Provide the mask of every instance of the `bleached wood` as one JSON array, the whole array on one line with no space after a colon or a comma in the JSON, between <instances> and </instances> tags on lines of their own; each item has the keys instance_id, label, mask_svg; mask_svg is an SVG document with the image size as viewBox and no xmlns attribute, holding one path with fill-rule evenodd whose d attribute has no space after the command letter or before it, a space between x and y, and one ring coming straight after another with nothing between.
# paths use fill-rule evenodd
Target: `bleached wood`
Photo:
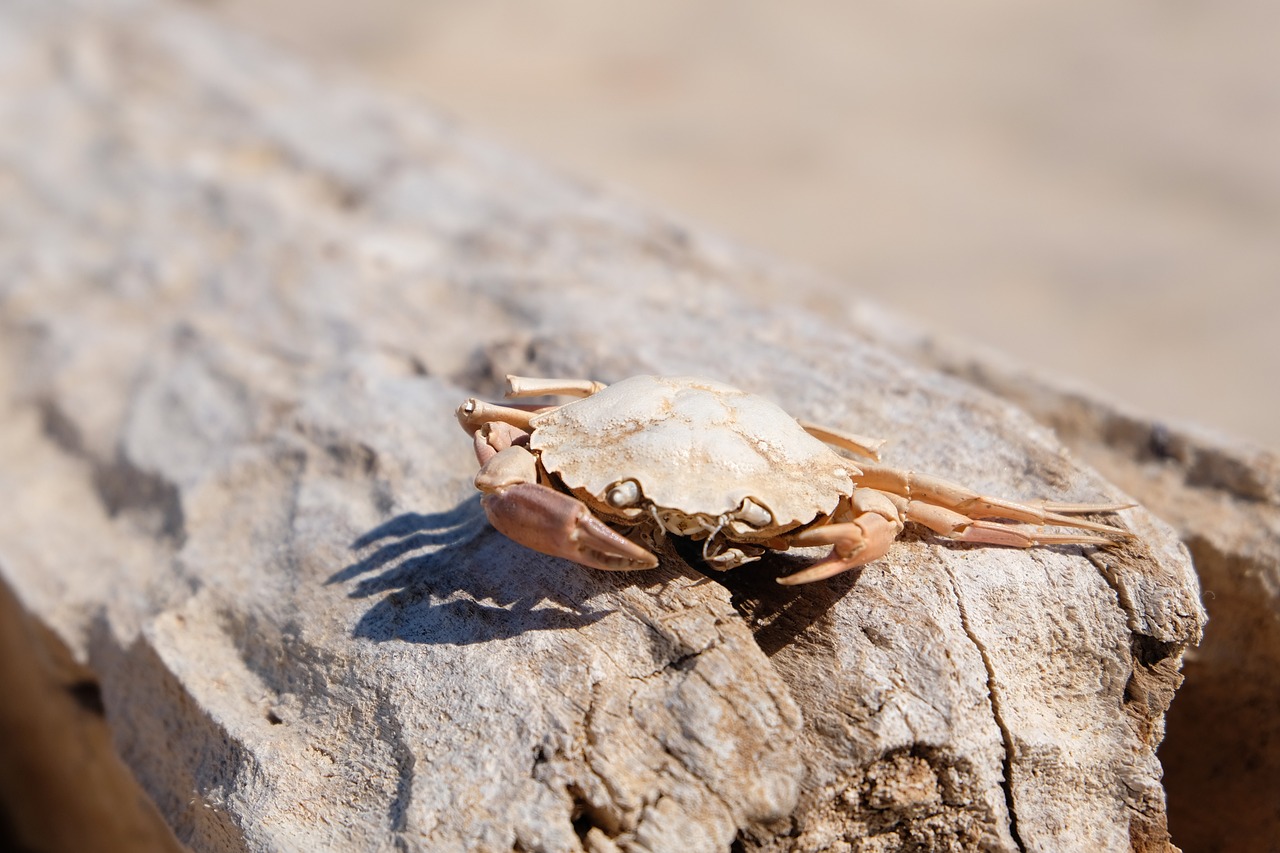
<instances>
[{"instance_id":1,"label":"bleached wood","mask_svg":"<svg viewBox=\"0 0 1280 853\"><path fill-rule=\"evenodd\" d=\"M975 548L911 536L858 575L780 591L768 562L707 582L669 552L653 573L595 573L523 550L487 528L473 495L474 455L453 414L466 395L499 398L506 373L616 380L635 373L714 375L836 429L890 437L885 463L955 479L985 494L1084 502L1124 500L1020 411L785 303L792 270L577 183L461 130L436 114L313 72L175 7L123 1L14 3L0 9L0 113L4 164L0 477L13 500L0 518L0 568L27 603L98 670L122 752L180 836L197 850L716 850L969 849L1107 850L1166 843L1156 733L1186 650L1202 624L1194 574L1170 530L1140 510L1126 515L1139 539L1119 550ZM743 280L778 295L766 305L743 296Z\"/></svg>"}]
</instances>

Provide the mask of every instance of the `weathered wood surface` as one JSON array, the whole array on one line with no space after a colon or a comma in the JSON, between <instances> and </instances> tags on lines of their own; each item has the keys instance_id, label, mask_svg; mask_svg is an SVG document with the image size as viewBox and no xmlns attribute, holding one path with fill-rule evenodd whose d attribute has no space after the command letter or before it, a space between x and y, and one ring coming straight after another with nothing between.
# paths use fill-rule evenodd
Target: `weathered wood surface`
<instances>
[{"instance_id":1,"label":"weathered wood surface","mask_svg":"<svg viewBox=\"0 0 1280 853\"><path fill-rule=\"evenodd\" d=\"M451 411L469 393L496 394L503 372L616 379L640 372L706 374L771 397L799 416L893 439L885 458L1007 496L1106 501L1121 496L1018 409L941 374L917 368L841 324L786 305L788 283L803 275L539 167L428 112L313 73L178 11L122 0L107 4L18 1L0 9L0 122L22 132L0 135L1 487L16 498L0 519L0 569L22 598L100 672L121 751L183 840L198 850L724 850L1039 849L1162 849L1168 844L1157 748L1184 649L1198 640L1203 619L1195 577L1175 534L1141 509L1124 516L1140 540L1118 550L966 548L914 534L866 571L807 588L779 590L777 562L762 562L710 583L669 554L653 573L596 574L516 547L486 526L469 485L475 464ZM746 297L742 283L776 295L771 303Z\"/></svg>"},{"instance_id":2,"label":"weathered wood surface","mask_svg":"<svg viewBox=\"0 0 1280 853\"><path fill-rule=\"evenodd\" d=\"M963 378L1013 401L1054 430L1073 450L1175 527L1190 552L1203 588L1210 620L1203 644L1186 660L1186 679L1168 715L1168 737L1160 750L1168 796L1171 830L1178 843L1196 851L1272 850L1280 843L1280 660L1280 458L1275 453L1189 424L1167 423L1145 417L1067 381L1038 375L960 340L943 341L912 328L910 321L872 309L860 311L862 327L905 356Z\"/></svg>"}]
</instances>

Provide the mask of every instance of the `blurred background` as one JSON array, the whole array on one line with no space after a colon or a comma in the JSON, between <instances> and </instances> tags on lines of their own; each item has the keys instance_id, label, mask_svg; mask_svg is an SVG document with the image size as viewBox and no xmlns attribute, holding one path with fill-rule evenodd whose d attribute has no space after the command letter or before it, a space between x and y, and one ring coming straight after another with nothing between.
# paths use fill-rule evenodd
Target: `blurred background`
<instances>
[{"instance_id":1,"label":"blurred background","mask_svg":"<svg viewBox=\"0 0 1280 853\"><path fill-rule=\"evenodd\" d=\"M380 85L429 100L468 124L588 179L611 185L754 245L834 274L849 290L796 295L815 306L853 294L876 299L937 330L997 347L1027 365L1078 380L1148 415L1196 422L1280 449L1280 54L1275 50L1280 8L1263 0L1076 0L1045 5L983 0L957 4L911 0L652 0L628 4L583 0L201 0L198 5L325 64L344 64Z\"/></svg>"}]
</instances>

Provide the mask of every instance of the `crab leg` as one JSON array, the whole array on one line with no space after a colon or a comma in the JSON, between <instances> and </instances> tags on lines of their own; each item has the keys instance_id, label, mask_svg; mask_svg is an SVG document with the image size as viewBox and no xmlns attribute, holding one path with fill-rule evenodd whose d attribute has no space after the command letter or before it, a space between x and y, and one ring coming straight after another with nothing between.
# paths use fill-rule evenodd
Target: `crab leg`
<instances>
[{"instance_id":1,"label":"crab leg","mask_svg":"<svg viewBox=\"0 0 1280 853\"><path fill-rule=\"evenodd\" d=\"M487 403L471 397L457 409L455 414L458 421L471 435L487 424L498 422L504 423L526 432L530 429L530 421L537 412L524 409L520 409Z\"/></svg>"},{"instance_id":2,"label":"crab leg","mask_svg":"<svg viewBox=\"0 0 1280 853\"><path fill-rule=\"evenodd\" d=\"M1056 533L1034 526L1004 524L973 517L981 513L1017 520L1084 527L1088 530L1124 535L1129 532L1067 517L1047 508L1077 512L1113 511L1127 507L1123 505L1026 505L985 498L946 481L924 476L926 494L937 499L941 485L962 495L955 503L977 508L970 515L932 502L864 486L855 490L849 502L850 521L833 523L800 531L784 539L788 546L834 545L831 554L801 571L778 579L779 584L794 585L822 580L882 557L908 521L918 523L943 536L963 543L988 544L1025 548L1054 544L1114 544L1114 539L1083 532ZM920 494L919 480L912 479L911 494ZM887 469L876 469L911 478L919 476Z\"/></svg>"},{"instance_id":3,"label":"crab leg","mask_svg":"<svg viewBox=\"0 0 1280 853\"><path fill-rule=\"evenodd\" d=\"M1112 513L1135 506L1135 504L1072 504L1045 502L1023 503L982 495L956 483L936 477L874 464L860 463L861 475L858 480L860 486L876 489L908 499L912 505L921 504L953 511L970 520L1001 518L1038 525L1058 525L1124 537L1134 535L1124 529L1072 516L1089 513ZM1097 536L1058 541L1092 542ZM924 518L928 514L922 506L911 510Z\"/></svg>"},{"instance_id":4,"label":"crab leg","mask_svg":"<svg viewBox=\"0 0 1280 853\"><path fill-rule=\"evenodd\" d=\"M1053 544L1088 544L1103 545L1114 544L1115 540L1101 536L1075 532L1067 533L1057 533L1034 526L1018 526L976 519L941 506L898 498L906 505L903 514L905 520L921 524L938 534L960 542L980 544L991 544L1025 548Z\"/></svg>"},{"instance_id":5,"label":"crab leg","mask_svg":"<svg viewBox=\"0 0 1280 853\"><path fill-rule=\"evenodd\" d=\"M588 397L607 387L605 384L591 380L549 379L506 375L509 388L506 397L511 398L553 395L580 397Z\"/></svg>"},{"instance_id":6,"label":"crab leg","mask_svg":"<svg viewBox=\"0 0 1280 853\"><path fill-rule=\"evenodd\" d=\"M853 521L828 524L804 530L786 537L787 544L798 546L832 545L833 549L828 556L794 574L778 578L777 583L785 585L795 585L819 581L878 559L885 555L904 527L899 510L890 497L873 489L858 488L854 491L849 504Z\"/></svg>"},{"instance_id":7,"label":"crab leg","mask_svg":"<svg viewBox=\"0 0 1280 853\"><path fill-rule=\"evenodd\" d=\"M806 432L823 442L852 452L864 457L875 460L879 460L879 450L885 444L887 440L870 438L823 426L804 421L799 421L800 425Z\"/></svg>"},{"instance_id":8,"label":"crab leg","mask_svg":"<svg viewBox=\"0 0 1280 853\"><path fill-rule=\"evenodd\" d=\"M536 458L527 449L507 441L508 435L499 430L496 439L481 441L481 430L477 432L477 456L483 463L474 483L483 493L481 503L492 526L517 543L545 554L565 558L593 568L605 570L636 570L656 567L658 561L653 554L614 531L598 518L579 500L538 483ZM505 442L507 446L497 449L492 444Z\"/></svg>"}]
</instances>

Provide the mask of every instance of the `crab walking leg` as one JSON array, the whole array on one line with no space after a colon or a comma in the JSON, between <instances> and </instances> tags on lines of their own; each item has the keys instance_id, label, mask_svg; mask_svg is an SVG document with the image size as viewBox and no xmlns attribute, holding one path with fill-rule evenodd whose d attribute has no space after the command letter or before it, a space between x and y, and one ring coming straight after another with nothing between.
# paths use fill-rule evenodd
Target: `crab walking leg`
<instances>
[{"instance_id":1,"label":"crab walking leg","mask_svg":"<svg viewBox=\"0 0 1280 853\"><path fill-rule=\"evenodd\" d=\"M508 389L505 397L512 398L554 395L581 397L588 397L607 387L605 384L591 380L551 379L507 375Z\"/></svg>"},{"instance_id":2,"label":"crab walking leg","mask_svg":"<svg viewBox=\"0 0 1280 853\"><path fill-rule=\"evenodd\" d=\"M799 421L801 427L812 436L827 444L847 450L869 459L878 460L880 448L888 441L881 439L870 438L805 421Z\"/></svg>"},{"instance_id":3,"label":"crab walking leg","mask_svg":"<svg viewBox=\"0 0 1280 853\"><path fill-rule=\"evenodd\" d=\"M954 482L936 477L874 464L861 463L859 485L907 498L910 502L927 504L954 511L971 520L1001 518L1038 525L1058 525L1124 537L1133 537L1132 533L1121 528L1073 517L1078 514L1093 513L1112 513L1135 506L1135 504L1072 504L1045 502L1023 503L982 495Z\"/></svg>"},{"instance_id":4,"label":"crab walking leg","mask_svg":"<svg viewBox=\"0 0 1280 853\"><path fill-rule=\"evenodd\" d=\"M593 568L605 570L636 570L656 567L658 561L652 553L618 534L598 518L579 500L537 483L537 465L534 455L521 446L510 445L490 455L477 474L475 486L483 492L481 503L493 527L517 543L545 554L565 558ZM486 454L477 441L477 455Z\"/></svg>"},{"instance_id":5,"label":"crab walking leg","mask_svg":"<svg viewBox=\"0 0 1280 853\"><path fill-rule=\"evenodd\" d=\"M538 412L487 403L471 397L463 403L455 412L456 419L470 435L488 424L498 422L510 425L522 431L528 432L531 428L530 421Z\"/></svg>"},{"instance_id":6,"label":"crab walking leg","mask_svg":"<svg viewBox=\"0 0 1280 853\"><path fill-rule=\"evenodd\" d=\"M850 501L848 513L840 516L852 516L852 521L834 523L801 531L786 538L787 546L834 545L831 554L801 571L778 579L779 584L794 585L822 580L881 558L901 532L906 522L918 523L943 536L964 543L999 545L1024 548L1054 544L1115 545L1115 539L1081 532L1058 533L1031 526L1018 526L978 519L939 505L865 487L855 489ZM1087 511L1096 511L1092 504ZM1053 513L1046 516L1053 521Z\"/></svg>"},{"instance_id":7,"label":"crab walking leg","mask_svg":"<svg viewBox=\"0 0 1280 853\"><path fill-rule=\"evenodd\" d=\"M941 506L899 498L905 505L903 516L905 520L921 524L938 534L957 541L967 543L1000 545L1025 548L1053 544L1077 544L1114 545L1115 539L1083 533L1057 533L1030 526L1018 526L976 519Z\"/></svg>"},{"instance_id":8,"label":"crab walking leg","mask_svg":"<svg viewBox=\"0 0 1280 853\"><path fill-rule=\"evenodd\" d=\"M802 546L832 545L833 549L827 557L794 574L777 578L777 583L785 585L799 585L825 579L873 561L885 555L902 530L903 525L898 508L889 497L874 489L856 489L849 501L853 521L833 523L804 530L787 537L787 545Z\"/></svg>"}]
</instances>

